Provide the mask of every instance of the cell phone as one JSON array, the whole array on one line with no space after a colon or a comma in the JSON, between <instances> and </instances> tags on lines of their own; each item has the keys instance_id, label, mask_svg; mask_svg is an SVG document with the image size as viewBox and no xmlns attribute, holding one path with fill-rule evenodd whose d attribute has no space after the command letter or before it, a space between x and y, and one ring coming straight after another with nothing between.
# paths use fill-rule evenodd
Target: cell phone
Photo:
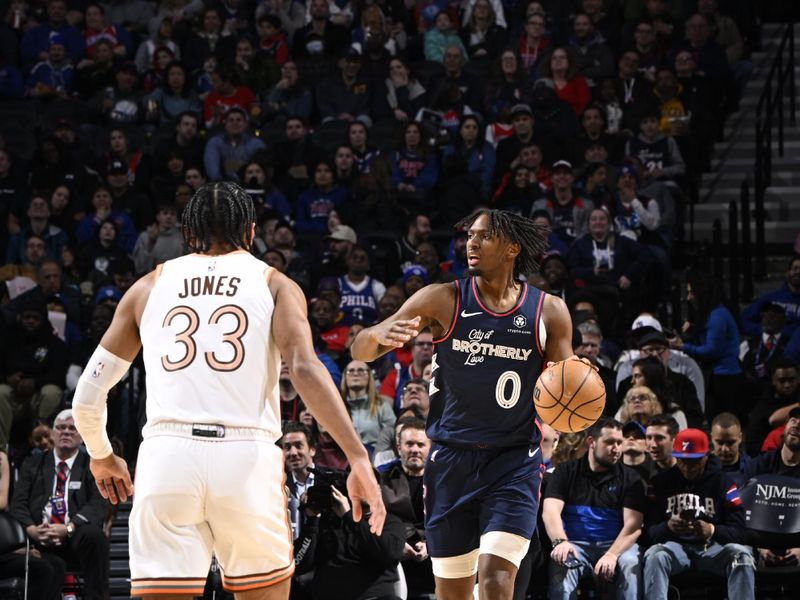
<instances>
[{"instance_id":1,"label":"cell phone","mask_svg":"<svg viewBox=\"0 0 800 600\"><path fill-rule=\"evenodd\" d=\"M564 565L569 569L573 569L579 567L581 564L579 560L572 554L570 552L564 562Z\"/></svg>"},{"instance_id":2,"label":"cell phone","mask_svg":"<svg viewBox=\"0 0 800 600\"><path fill-rule=\"evenodd\" d=\"M698 509L683 509L679 514L680 518L686 521L693 521L697 520L701 517L703 513Z\"/></svg>"}]
</instances>

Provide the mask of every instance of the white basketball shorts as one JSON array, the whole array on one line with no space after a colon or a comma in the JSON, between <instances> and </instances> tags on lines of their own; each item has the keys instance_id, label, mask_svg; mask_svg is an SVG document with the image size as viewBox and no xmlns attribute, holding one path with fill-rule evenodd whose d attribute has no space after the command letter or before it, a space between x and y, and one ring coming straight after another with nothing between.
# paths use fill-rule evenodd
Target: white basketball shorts
<instances>
[{"instance_id":1,"label":"white basketball shorts","mask_svg":"<svg viewBox=\"0 0 800 600\"><path fill-rule=\"evenodd\" d=\"M151 429L140 447L137 463L133 504L130 522L131 595L170 594L202 595L213 552L220 564L225 589L233 593L274 585L290 577L294 569L291 531L284 488L283 452L259 429L226 429L224 438L193 437L189 424L163 424Z\"/></svg>"}]
</instances>

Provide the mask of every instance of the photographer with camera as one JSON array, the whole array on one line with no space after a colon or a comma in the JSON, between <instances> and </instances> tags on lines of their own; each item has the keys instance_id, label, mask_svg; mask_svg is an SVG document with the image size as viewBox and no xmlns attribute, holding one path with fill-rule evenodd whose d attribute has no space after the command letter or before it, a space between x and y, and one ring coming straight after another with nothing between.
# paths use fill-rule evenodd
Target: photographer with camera
<instances>
[{"instance_id":1,"label":"photographer with camera","mask_svg":"<svg viewBox=\"0 0 800 600\"><path fill-rule=\"evenodd\" d=\"M304 590L298 590L296 597L320 600L399 600L394 590L398 580L397 564L402 559L405 540L405 529L399 518L388 513L381 536L370 533L368 518L354 523L352 516L352 506L346 490L347 472L335 469L309 468L314 477L314 485L306 489L301 505L305 520L301 536L295 543L295 576L308 582ZM302 577L313 571L313 578Z\"/></svg>"},{"instance_id":2,"label":"photographer with camera","mask_svg":"<svg viewBox=\"0 0 800 600\"><path fill-rule=\"evenodd\" d=\"M644 536L652 545L645 554L644 577L644 596L656 600L666 599L670 576L690 569L727 577L728 600L751 600L755 597L754 590L755 565L751 548L745 546L745 517L737 487L728 474L723 472L719 460L709 453L709 439L702 430L689 428L679 432L674 440L672 456L677 459L676 467L657 474L651 482L649 511L646 516Z\"/></svg>"}]
</instances>

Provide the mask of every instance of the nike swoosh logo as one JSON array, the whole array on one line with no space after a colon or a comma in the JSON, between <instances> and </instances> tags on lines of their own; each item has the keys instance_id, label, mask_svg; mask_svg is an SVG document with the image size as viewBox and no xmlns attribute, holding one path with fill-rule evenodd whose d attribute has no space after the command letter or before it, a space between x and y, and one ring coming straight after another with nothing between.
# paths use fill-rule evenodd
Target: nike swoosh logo
<instances>
[{"instance_id":1,"label":"nike swoosh logo","mask_svg":"<svg viewBox=\"0 0 800 600\"><path fill-rule=\"evenodd\" d=\"M467 313L468 312L462 310L461 315L462 318L466 318L482 314L482 311Z\"/></svg>"},{"instance_id":2,"label":"nike swoosh logo","mask_svg":"<svg viewBox=\"0 0 800 600\"><path fill-rule=\"evenodd\" d=\"M533 450L529 450L528 454L531 458L535 456L539 450L541 448L537 448Z\"/></svg>"}]
</instances>

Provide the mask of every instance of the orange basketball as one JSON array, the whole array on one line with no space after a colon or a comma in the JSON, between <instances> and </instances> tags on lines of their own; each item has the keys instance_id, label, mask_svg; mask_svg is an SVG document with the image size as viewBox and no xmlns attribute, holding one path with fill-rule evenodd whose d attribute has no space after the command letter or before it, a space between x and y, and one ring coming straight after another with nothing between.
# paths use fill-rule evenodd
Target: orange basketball
<instances>
[{"instance_id":1,"label":"orange basketball","mask_svg":"<svg viewBox=\"0 0 800 600\"><path fill-rule=\"evenodd\" d=\"M596 370L584 362L572 359L558 362L543 371L536 384L534 392L534 403L540 420L550 425L559 432L579 432L591 426L601 415L605 404L606 394L604 383Z\"/></svg>"}]
</instances>

